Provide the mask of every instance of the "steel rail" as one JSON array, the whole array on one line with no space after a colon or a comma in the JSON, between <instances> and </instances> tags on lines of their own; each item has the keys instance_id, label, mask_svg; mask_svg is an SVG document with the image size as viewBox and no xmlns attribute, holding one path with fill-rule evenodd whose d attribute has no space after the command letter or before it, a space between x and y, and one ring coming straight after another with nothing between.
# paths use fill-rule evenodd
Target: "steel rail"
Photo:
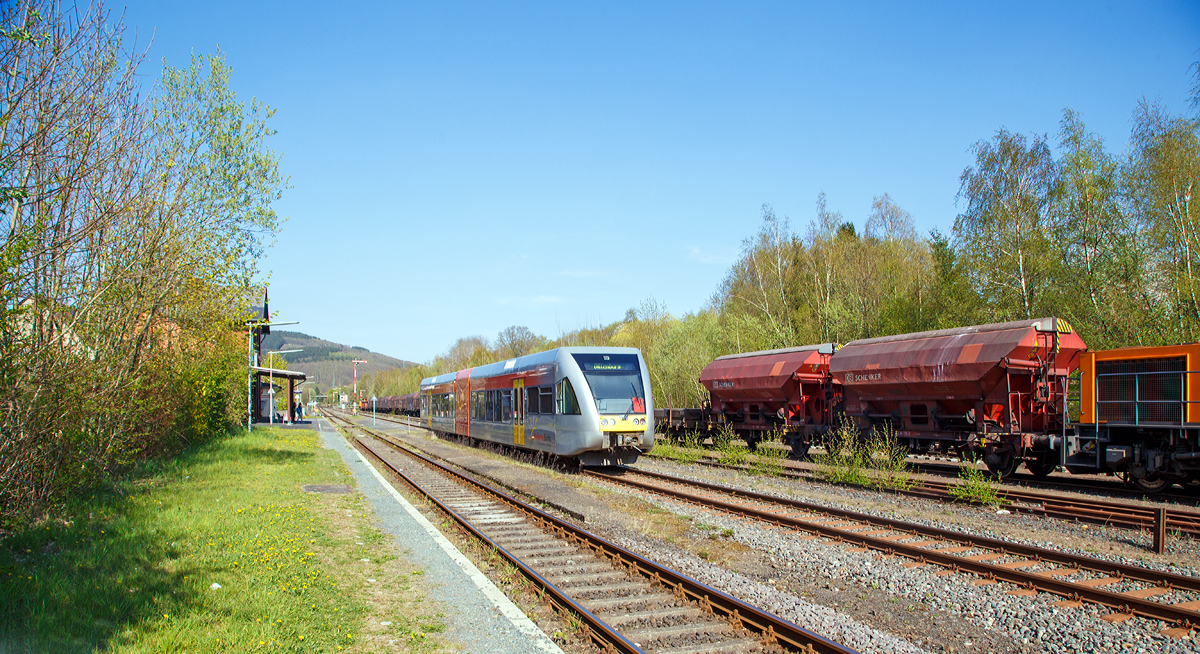
<instances>
[{"instance_id":1,"label":"steel rail","mask_svg":"<svg viewBox=\"0 0 1200 654\"><path fill-rule=\"evenodd\" d=\"M739 628L744 627L759 632L765 641L808 654L859 654L853 650L764 610L758 608L626 549L535 507L529 505L501 490L462 474L418 452L363 427L346 421L354 427L404 449L410 455L462 481L474 486L533 518L545 528L551 529L565 539L585 547L648 579L653 583L667 586L695 602L707 611L725 615ZM481 539L502 551L501 547L494 543L450 509L430 496L439 506ZM554 586L504 550L504 555L522 570L549 587ZM576 610L604 624L580 605ZM554 590L573 606L579 606L564 593ZM389 468L409 480L404 474L385 461ZM372 450L376 458L383 459Z\"/></svg>"},{"instance_id":2,"label":"steel rail","mask_svg":"<svg viewBox=\"0 0 1200 654\"><path fill-rule=\"evenodd\" d=\"M413 478L394 465L368 444L356 438L351 442L365 450L402 480L437 506L440 511L449 516L461 527L477 539L495 551L516 568L539 589L545 592L557 611L576 614L584 625L584 635L609 652L620 652L624 654L645 654L643 650L631 642L605 622L573 599L554 584L532 569L519 558L477 528L468 520L443 502ZM344 425L355 429L366 430L343 416L337 416L338 420Z\"/></svg>"},{"instance_id":3,"label":"steel rail","mask_svg":"<svg viewBox=\"0 0 1200 654\"><path fill-rule=\"evenodd\" d=\"M982 578L1008 582L1024 588L1044 590L1070 599L1104 605L1121 613L1132 613L1188 628L1200 625L1200 612L1060 580L1050 576L1024 572L900 542L893 538L884 538L846 530L809 520L805 520L686 493L601 472L589 470L583 474L640 488L690 502L822 535L837 541L846 541L887 554L898 555L923 563L932 563L957 572L971 572ZM981 537L782 498L639 470L625 469L625 471L721 493L856 521L868 527L885 527L892 531L970 544L974 549L994 551L1007 556L1017 556L1039 562L1047 562L1115 577L1160 585L1169 588L1200 592L1200 579L1084 557Z\"/></svg>"},{"instance_id":4,"label":"steel rail","mask_svg":"<svg viewBox=\"0 0 1200 654\"><path fill-rule=\"evenodd\" d=\"M1155 528L1157 509L1118 502L1055 496L1017 488L1005 487L1001 492L1000 507L1018 513L1120 528L1137 529ZM1200 537L1200 512L1188 511L1173 507L1166 510L1166 530L1193 537ZM909 489L895 492L908 496L940 501L964 501L953 496L949 490L953 483L931 480L920 480L919 485ZM740 470L745 468L702 459L702 465ZM381 414L381 419L398 424L407 424L404 420ZM805 478L804 474L789 470L784 473L788 477Z\"/></svg>"},{"instance_id":5,"label":"steel rail","mask_svg":"<svg viewBox=\"0 0 1200 654\"><path fill-rule=\"evenodd\" d=\"M1154 528L1156 508L1139 506L1113 501L1079 499L1050 495L1008 487L1000 487L1000 507L1017 513L1063 519L1100 525L1134 529ZM950 493L951 483L928 480L919 480L918 485L906 490L889 491L902 495L941 501L961 501ZM1167 529L1194 537L1200 537L1200 513L1173 508L1167 508ZM715 461L699 460L700 465L746 471L745 467L725 464ZM786 470L784 476L804 479L812 476L792 470ZM1018 502L1042 505L1037 507L1023 505Z\"/></svg>"}]
</instances>

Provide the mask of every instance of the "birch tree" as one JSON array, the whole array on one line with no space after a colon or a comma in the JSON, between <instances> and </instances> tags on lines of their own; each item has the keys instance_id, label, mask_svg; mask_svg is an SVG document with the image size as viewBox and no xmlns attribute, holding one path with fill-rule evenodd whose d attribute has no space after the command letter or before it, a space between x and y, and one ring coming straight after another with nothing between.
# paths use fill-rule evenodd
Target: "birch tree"
<instances>
[{"instance_id":1,"label":"birch tree","mask_svg":"<svg viewBox=\"0 0 1200 654\"><path fill-rule=\"evenodd\" d=\"M957 248L976 287L996 320L1030 318L1050 309L1045 300L1053 275L1054 260L1048 236L1051 226L1049 211L1058 182L1055 163L1044 136L1027 137L1000 129L991 141L979 141L971 148L976 158L975 166L966 168L960 177L959 199L966 202L965 211L956 217L953 230Z\"/></svg>"}]
</instances>

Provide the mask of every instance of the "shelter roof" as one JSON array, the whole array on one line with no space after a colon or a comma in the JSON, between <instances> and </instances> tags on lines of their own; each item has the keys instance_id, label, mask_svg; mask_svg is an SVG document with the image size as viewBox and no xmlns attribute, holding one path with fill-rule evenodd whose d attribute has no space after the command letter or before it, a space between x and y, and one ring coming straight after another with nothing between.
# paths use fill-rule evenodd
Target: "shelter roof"
<instances>
[{"instance_id":1,"label":"shelter roof","mask_svg":"<svg viewBox=\"0 0 1200 654\"><path fill-rule=\"evenodd\" d=\"M259 373L287 379L294 379L302 381L306 380L306 374L300 371L284 370L253 366L251 370Z\"/></svg>"}]
</instances>

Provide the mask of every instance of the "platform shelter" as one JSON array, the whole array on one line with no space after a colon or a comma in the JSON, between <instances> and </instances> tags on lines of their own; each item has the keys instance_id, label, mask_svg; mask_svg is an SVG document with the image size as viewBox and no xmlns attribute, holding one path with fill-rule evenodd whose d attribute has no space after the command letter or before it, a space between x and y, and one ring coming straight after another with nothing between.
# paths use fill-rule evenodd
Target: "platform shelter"
<instances>
[{"instance_id":1,"label":"platform shelter","mask_svg":"<svg viewBox=\"0 0 1200 654\"><path fill-rule=\"evenodd\" d=\"M290 423L296 420L295 388L306 380L305 372L275 369L256 366L250 368L253 378L252 389L253 405L259 407L253 421L258 422L267 422L271 420L271 413L274 409L270 400L270 388L273 383L278 383L281 391L283 382L286 381L288 403L286 412L283 419L285 423Z\"/></svg>"}]
</instances>

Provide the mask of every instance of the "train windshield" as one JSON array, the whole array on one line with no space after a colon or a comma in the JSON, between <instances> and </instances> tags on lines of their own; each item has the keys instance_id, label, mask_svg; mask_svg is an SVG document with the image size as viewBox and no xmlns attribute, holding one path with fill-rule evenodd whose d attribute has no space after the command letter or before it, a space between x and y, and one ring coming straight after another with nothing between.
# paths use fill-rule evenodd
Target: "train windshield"
<instances>
[{"instance_id":1,"label":"train windshield","mask_svg":"<svg viewBox=\"0 0 1200 654\"><path fill-rule=\"evenodd\" d=\"M644 389L637 355L629 354L573 354L589 385L599 413L608 414L644 413L646 409Z\"/></svg>"}]
</instances>

